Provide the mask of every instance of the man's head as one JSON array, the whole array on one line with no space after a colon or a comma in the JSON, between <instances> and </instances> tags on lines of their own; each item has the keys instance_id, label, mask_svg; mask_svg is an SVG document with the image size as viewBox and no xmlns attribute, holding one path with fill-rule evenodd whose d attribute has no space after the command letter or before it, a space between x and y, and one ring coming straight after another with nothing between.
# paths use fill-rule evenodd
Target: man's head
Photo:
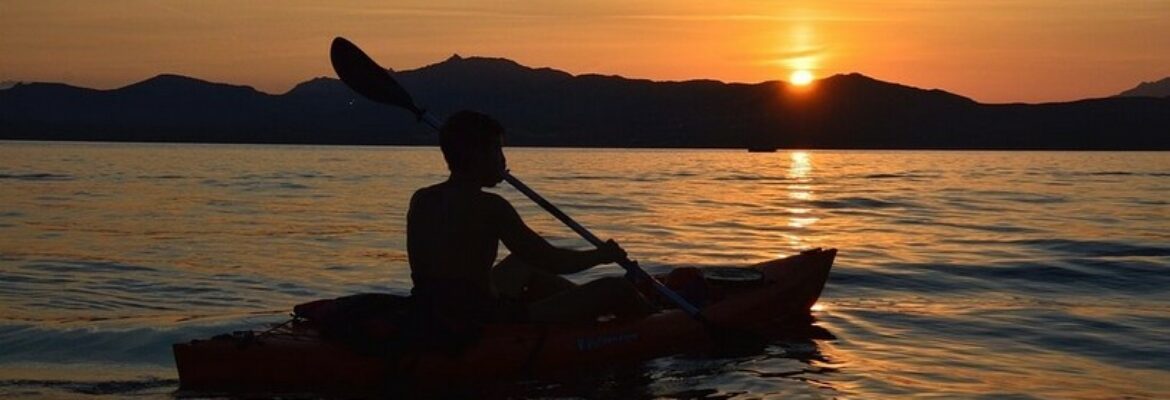
<instances>
[{"instance_id":1,"label":"man's head","mask_svg":"<svg viewBox=\"0 0 1170 400\"><path fill-rule=\"evenodd\" d=\"M477 112L464 110L451 115L440 130L440 146L452 176L477 181L483 186L493 186L501 181L506 165L502 150L503 128L499 122L487 115Z\"/></svg>"}]
</instances>

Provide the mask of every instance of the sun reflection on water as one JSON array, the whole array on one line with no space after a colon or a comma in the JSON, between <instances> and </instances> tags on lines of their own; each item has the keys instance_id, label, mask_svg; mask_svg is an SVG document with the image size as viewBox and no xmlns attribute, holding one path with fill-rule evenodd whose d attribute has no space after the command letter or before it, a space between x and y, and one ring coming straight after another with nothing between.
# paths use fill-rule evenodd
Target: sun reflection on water
<instances>
[{"instance_id":1,"label":"sun reflection on water","mask_svg":"<svg viewBox=\"0 0 1170 400\"><path fill-rule=\"evenodd\" d=\"M812 169L811 157L809 152L805 151L791 151L790 156L791 162L788 177L794 179L798 179L803 180L808 178L808 176Z\"/></svg>"},{"instance_id":2,"label":"sun reflection on water","mask_svg":"<svg viewBox=\"0 0 1170 400\"><path fill-rule=\"evenodd\" d=\"M787 174L788 179L797 182L787 186L787 194L789 199L799 202L806 202L814 200L814 192L811 184L812 162L810 153L806 151L791 151L790 156L790 164ZM806 228L816 223L820 218L808 215L810 210L806 208L788 208L790 215L787 226L796 229ZM799 236L794 235L789 237L791 246L798 246L802 244Z\"/></svg>"}]
</instances>

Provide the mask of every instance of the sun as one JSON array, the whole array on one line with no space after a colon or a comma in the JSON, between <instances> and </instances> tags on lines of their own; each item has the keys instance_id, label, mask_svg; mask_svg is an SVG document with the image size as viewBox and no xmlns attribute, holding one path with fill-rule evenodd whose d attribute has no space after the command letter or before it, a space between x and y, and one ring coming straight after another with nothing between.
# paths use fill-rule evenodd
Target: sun
<instances>
[{"instance_id":1,"label":"sun","mask_svg":"<svg viewBox=\"0 0 1170 400\"><path fill-rule=\"evenodd\" d=\"M791 73L790 78L790 82L795 85L800 86L804 86L810 84L814 79L813 74L808 70L796 70Z\"/></svg>"}]
</instances>

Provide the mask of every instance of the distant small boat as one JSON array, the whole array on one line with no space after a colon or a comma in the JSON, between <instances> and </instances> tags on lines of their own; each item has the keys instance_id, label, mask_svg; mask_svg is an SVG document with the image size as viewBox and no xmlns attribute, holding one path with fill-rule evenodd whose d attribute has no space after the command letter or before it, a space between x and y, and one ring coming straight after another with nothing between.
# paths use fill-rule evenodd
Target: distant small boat
<instances>
[{"instance_id":1,"label":"distant small boat","mask_svg":"<svg viewBox=\"0 0 1170 400\"><path fill-rule=\"evenodd\" d=\"M770 146L752 146L747 148L748 152L754 152L752 153L761 152L759 153L768 152L776 152L778 148Z\"/></svg>"}]
</instances>

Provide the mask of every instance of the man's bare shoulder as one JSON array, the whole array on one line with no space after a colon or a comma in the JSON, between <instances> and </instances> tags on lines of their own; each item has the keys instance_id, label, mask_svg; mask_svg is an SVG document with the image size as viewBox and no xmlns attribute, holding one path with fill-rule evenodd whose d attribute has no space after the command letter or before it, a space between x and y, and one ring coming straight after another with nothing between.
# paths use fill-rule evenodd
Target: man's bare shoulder
<instances>
[{"instance_id":1,"label":"man's bare shoulder","mask_svg":"<svg viewBox=\"0 0 1170 400\"><path fill-rule=\"evenodd\" d=\"M421 200L428 199L432 199L437 197L441 195L441 189L442 183L441 183L417 189L412 196L411 201L412 205Z\"/></svg>"},{"instance_id":2,"label":"man's bare shoulder","mask_svg":"<svg viewBox=\"0 0 1170 400\"><path fill-rule=\"evenodd\" d=\"M449 188L446 183L440 183L425 187L416 190L411 199L412 206L418 202L424 202L428 203L436 201L445 196L454 196L457 198L461 198L477 206L486 208L486 211L494 213L514 210L511 204L504 198L497 194L480 190L463 190L460 188Z\"/></svg>"},{"instance_id":3,"label":"man's bare shoulder","mask_svg":"<svg viewBox=\"0 0 1170 400\"><path fill-rule=\"evenodd\" d=\"M496 213L505 212L513 209L510 203L503 197L495 193L483 191L479 191L476 195L476 202L487 208L488 212Z\"/></svg>"}]
</instances>

